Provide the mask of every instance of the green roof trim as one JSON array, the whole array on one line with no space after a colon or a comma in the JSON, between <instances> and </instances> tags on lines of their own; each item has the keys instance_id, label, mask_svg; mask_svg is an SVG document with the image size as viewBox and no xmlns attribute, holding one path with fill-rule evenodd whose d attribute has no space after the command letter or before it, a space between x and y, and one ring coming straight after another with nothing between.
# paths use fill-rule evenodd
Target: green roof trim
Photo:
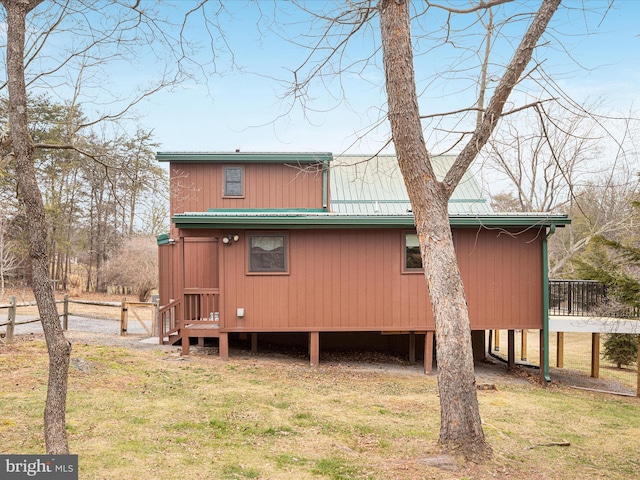
<instances>
[{"instance_id":1,"label":"green roof trim","mask_svg":"<svg viewBox=\"0 0 640 480\"><path fill-rule=\"evenodd\" d=\"M216 209L212 208L207 210L208 213L214 213L225 214L231 212L242 212L243 214L248 213L319 213L326 212L326 209L322 208L295 208L279 209L275 208L269 209L270 208L262 209L259 208L251 209L252 208L239 210L229 209Z\"/></svg>"},{"instance_id":2,"label":"green roof trim","mask_svg":"<svg viewBox=\"0 0 640 480\"><path fill-rule=\"evenodd\" d=\"M197 162L222 163L279 163L302 164L330 163L333 159L333 154L328 152L295 152L287 153L250 152L156 152L156 160L160 162L188 163Z\"/></svg>"},{"instance_id":3,"label":"green roof trim","mask_svg":"<svg viewBox=\"0 0 640 480\"><path fill-rule=\"evenodd\" d=\"M414 228L414 215L353 215L318 212L282 210L257 212L240 210L219 210L212 212L176 214L172 219L176 227L186 229L210 228L215 229L222 228L267 229L298 228L302 229L325 228ZM567 215L551 214L507 214L465 215L453 214L449 216L451 227L474 227L507 228L548 227L552 225L562 227L571 223Z\"/></svg>"}]
</instances>

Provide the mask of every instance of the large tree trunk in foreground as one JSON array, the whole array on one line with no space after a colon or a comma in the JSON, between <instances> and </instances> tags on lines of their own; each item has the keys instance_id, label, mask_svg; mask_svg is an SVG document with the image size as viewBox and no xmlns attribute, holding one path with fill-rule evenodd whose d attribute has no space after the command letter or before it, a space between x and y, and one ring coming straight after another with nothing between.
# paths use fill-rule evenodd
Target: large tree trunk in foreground
<instances>
[{"instance_id":1,"label":"large tree trunk in foreground","mask_svg":"<svg viewBox=\"0 0 640 480\"><path fill-rule=\"evenodd\" d=\"M37 184L34 163L34 149L28 130L27 102L24 67L24 49L26 21L26 15L42 1L40 0L1 0L7 14L7 66L9 97L9 116L17 176L18 193L28 219L29 254L32 267L32 287L38 306L49 355L49 374L47 396L44 415L44 431L47 454L69 454L65 420L66 410L67 382L71 346L64 336L59 319L52 284L49 277L49 263L45 224L45 213L41 193Z\"/></svg>"},{"instance_id":2,"label":"large tree trunk in foreground","mask_svg":"<svg viewBox=\"0 0 640 480\"><path fill-rule=\"evenodd\" d=\"M388 115L399 165L412 205L430 299L435 320L441 417L439 444L446 450L461 454L468 459L478 460L491 454L491 448L485 439L481 424L476 390L469 316L465 293L455 254L448 213L448 200L465 172L488 140L500 118L506 101L530 60L536 44L559 5L560 0L544 0L496 88L481 121L442 182L435 177L423 136L416 90L410 24L409 0L381 0L379 6L384 63L388 101Z\"/></svg>"},{"instance_id":3,"label":"large tree trunk in foreground","mask_svg":"<svg viewBox=\"0 0 640 480\"><path fill-rule=\"evenodd\" d=\"M480 458L491 452L482 430L476 391L469 319L464 289L458 268L449 221L448 210L449 195L436 178L430 162L422 132L414 77L408 3L394 1L382 2L380 8L384 63L386 73L390 123L399 164L412 205L430 299L436 324L437 364L441 411L440 445L446 449L458 451L467 457Z\"/></svg>"}]
</instances>

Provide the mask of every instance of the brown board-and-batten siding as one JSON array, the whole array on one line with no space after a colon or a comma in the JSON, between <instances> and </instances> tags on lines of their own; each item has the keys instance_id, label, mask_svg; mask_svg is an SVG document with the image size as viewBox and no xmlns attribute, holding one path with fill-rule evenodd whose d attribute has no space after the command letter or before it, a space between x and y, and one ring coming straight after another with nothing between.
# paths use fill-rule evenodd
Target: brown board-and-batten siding
<instances>
[{"instance_id":1,"label":"brown board-and-batten siding","mask_svg":"<svg viewBox=\"0 0 640 480\"><path fill-rule=\"evenodd\" d=\"M434 330L434 326L423 273L403 273L403 229L293 229L285 231L288 237L288 272L281 274L253 274L248 271L247 235L254 230L233 230L241 239L228 246L218 244L220 267L224 273L221 279L221 327L229 331L279 331L284 332L307 331L414 331ZM467 295L472 329L505 329L542 328L542 281L541 250L542 234L540 229L510 232L480 228L456 228L455 233L456 248ZM244 308L244 317L237 317L237 308ZM185 265L188 270L198 265Z\"/></svg>"},{"instance_id":2,"label":"brown board-and-batten siding","mask_svg":"<svg viewBox=\"0 0 640 480\"><path fill-rule=\"evenodd\" d=\"M500 329L541 329L543 324L542 244L545 233L545 228L534 227L525 229L485 229L469 228L456 230L456 245L458 261L465 287L472 326L473 330Z\"/></svg>"},{"instance_id":3,"label":"brown board-and-batten siding","mask_svg":"<svg viewBox=\"0 0 640 480\"><path fill-rule=\"evenodd\" d=\"M170 173L172 193L171 198L171 215L178 213L207 211L207 209L242 209L323 208L323 176L311 167L311 171L306 171L304 166L293 166L285 164L253 163L237 166L243 170L244 191L242 196L228 197L223 194L223 186L224 164L219 165L204 162L171 164Z\"/></svg>"}]
</instances>

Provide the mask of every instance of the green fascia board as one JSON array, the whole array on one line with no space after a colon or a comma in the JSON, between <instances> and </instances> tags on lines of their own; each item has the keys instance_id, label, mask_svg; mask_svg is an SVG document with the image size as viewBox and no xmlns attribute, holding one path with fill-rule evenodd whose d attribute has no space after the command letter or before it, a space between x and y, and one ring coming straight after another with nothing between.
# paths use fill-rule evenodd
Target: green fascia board
<instances>
[{"instance_id":1,"label":"green fascia board","mask_svg":"<svg viewBox=\"0 0 640 480\"><path fill-rule=\"evenodd\" d=\"M415 224L413 215L339 215L328 213L310 213L290 211L281 211L277 214L272 213L258 214L254 212L248 212L244 214L240 211L218 211L209 213L189 213L173 215L172 220L176 227L185 229L208 228L314 228L414 228ZM489 227L493 228L548 227L552 225L562 227L571 223L567 215L543 215L450 215L450 223L452 227Z\"/></svg>"},{"instance_id":2,"label":"green fascia board","mask_svg":"<svg viewBox=\"0 0 640 480\"><path fill-rule=\"evenodd\" d=\"M276 163L299 164L313 164L322 163L327 164L331 162L333 158L332 153L326 152L273 153L265 152L160 152L156 152L156 160L160 162L187 163L198 162L221 163Z\"/></svg>"},{"instance_id":3,"label":"green fascia board","mask_svg":"<svg viewBox=\"0 0 640 480\"><path fill-rule=\"evenodd\" d=\"M326 213L326 209L322 208L304 208L282 209L262 209L258 208L252 209L243 209L239 211L246 215L248 213ZM239 212L238 210L224 209L216 209L212 208L207 210L207 213L211 213L226 214L229 212Z\"/></svg>"}]
</instances>

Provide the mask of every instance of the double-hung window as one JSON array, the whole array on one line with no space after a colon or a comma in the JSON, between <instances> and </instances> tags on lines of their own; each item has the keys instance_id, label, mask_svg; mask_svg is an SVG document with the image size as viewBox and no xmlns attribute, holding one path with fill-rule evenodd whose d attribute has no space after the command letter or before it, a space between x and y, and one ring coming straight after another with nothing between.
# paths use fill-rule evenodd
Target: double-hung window
<instances>
[{"instance_id":1,"label":"double-hung window","mask_svg":"<svg viewBox=\"0 0 640 480\"><path fill-rule=\"evenodd\" d=\"M240 166L226 166L223 170L224 174L223 183L223 196L228 197L244 197L244 168Z\"/></svg>"}]
</instances>

